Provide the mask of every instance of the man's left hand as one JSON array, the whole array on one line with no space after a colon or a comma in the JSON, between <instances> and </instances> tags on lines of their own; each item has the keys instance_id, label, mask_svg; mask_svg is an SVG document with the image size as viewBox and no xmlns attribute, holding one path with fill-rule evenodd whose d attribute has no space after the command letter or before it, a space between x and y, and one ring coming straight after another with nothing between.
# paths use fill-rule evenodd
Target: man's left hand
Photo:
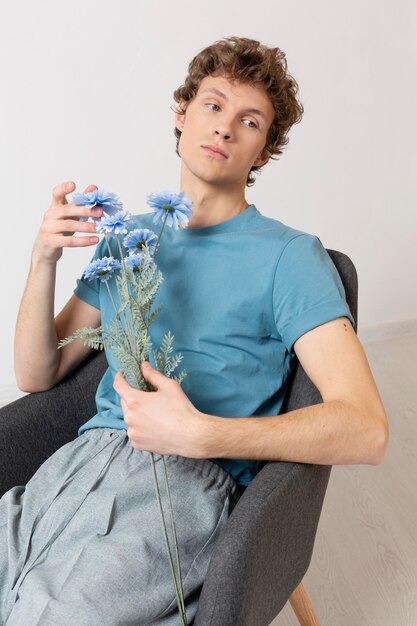
<instances>
[{"instance_id":1,"label":"man's left hand","mask_svg":"<svg viewBox=\"0 0 417 626\"><path fill-rule=\"evenodd\" d=\"M127 433L134 448L165 455L179 455L192 458L205 458L205 445L209 417L195 408L176 380L167 377L152 367L146 360L141 365L141 370L144 377L156 390L149 392L135 389L128 383L121 372L117 372L114 382L114 388L120 395L124 419L128 426Z\"/></svg>"}]
</instances>

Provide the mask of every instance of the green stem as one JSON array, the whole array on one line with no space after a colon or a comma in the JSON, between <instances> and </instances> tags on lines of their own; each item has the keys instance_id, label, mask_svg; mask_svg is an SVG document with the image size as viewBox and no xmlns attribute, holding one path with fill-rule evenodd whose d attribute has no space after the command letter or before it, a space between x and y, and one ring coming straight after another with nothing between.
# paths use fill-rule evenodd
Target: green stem
<instances>
[{"instance_id":1,"label":"green stem","mask_svg":"<svg viewBox=\"0 0 417 626\"><path fill-rule=\"evenodd\" d=\"M140 316L143 324L146 329L147 334L149 334L149 326L146 319L146 313L141 309L143 308L140 302L139 290L138 292L137 290L137 304ZM153 349L151 348L155 364L156 364L156 361ZM146 356L144 360L148 360L149 362L149 356ZM140 283L140 280L138 280L138 287ZM161 232L162 234L162 229Z\"/></svg>"},{"instance_id":2,"label":"green stem","mask_svg":"<svg viewBox=\"0 0 417 626\"><path fill-rule=\"evenodd\" d=\"M106 286L116 314L116 318L120 323L121 328L126 340L127 345L131 347L129 348L132 349L132 344L131 346L130 340L124 328L117 308L115 303L110 289L107 281L105 281Z\"/></svg>"},{"instance_id":3,"label":"green stem","mask_svg":"<svg viewBox=\"0 0 417 626\"><path fill-rule=\"evenodd\" d=\"M128 316L125 314L123 315L126 326L126 330L123 326L120 314L116 310L116 314L117 318L120 322L128 344L130 347L131 353L136 359L137 355L137 349L134 332L133 326L130 324ZM119 239L116 235L116 240L117 240L122 268L122 273L125 281L127 285L128 281L127 278L123 254L120 243ZM106 243L110 256L113 256L108 240L106 236ZM129 298L130 300L130 295L128 287L127 288ZM120 300L120 293L119 298Z\"/></svg>"},{"instance_id":4,"label":"green stem","mask_svg":"<svg viewBox=\"0 0 417 626\"><path fill-rule=\"evenodd\" d=\"M116 238L119 250L121 265L122 263L122 271L125 282L127 292L127 296L130 302L130 294L128 286L128 281L127 277L126 270L123 253L120 242L119 237L116 236ZM134 331L133 324L129 322L129 318L126 314L125 317L127 326L131 339L132 352L135 357L137 356L136 344Z\"/></svg>"},{"instance_id":5,"label":"green stem","mask_svg":"<svg viewBox=\"0 0 417 626\"><path fill-rule=\"evenodd\" d=\"M169 488L165 458L161 454L163 463L166 488L168 496L169 502L170 517L175 549L178 573L180 581L180 601L177 585L176 578L173 572L172 561L172 557L170 552L170 558L171 570L173 577L175 580L175 585L178 605L180 610L181 617L185 626L187 626L185 605L183 595L183 586L178 545L173 514L172 501ZM153 258L154 261L159 248L159 244L166 222L168 216L168 212L167 210L155 247ZM142 313L142 318L148 330L145 320L145 317ZM165 519L164 522L164 529L166 533L165 523ZM155 352L152 350L153 356ZM154 360L156 361L154 355Z\"/></svg>"},{"instance_id":6,"label":"green stem","mask_svg":"<svg viewBox=\"0 0 417 626\"><path fill-rule=\"evenodd\" d=\"M124 333L127 344L128 345L129 345L131 350L133 349L134 343L134 341L132 345L131 339L127 334L123 325L121 317L119 312L116 306L108 285L107 285L116 315L116 319L120 322L123 333ZM113 257L113 253L110 247L109 242L107 237L105 237L105 239L108 251L110 256ZM126 319L126 325L127 323L127 317Z\"/></svg>"},{"instance_id":7,"label":"green stem","mask_svg":"<svg viewBox=\"0 0 417 626\"><path fill-rule=\"evenodd\" d=\"M164 455L161 455L163 463L166 489L168 497L169 505L170 518L175 550L178 576L180 581L178 586L177 577L175 573L171 551L162 504L156 469L155 464L154 455L151 451L150 456L153 472L155 488L160 512L163 531L176 597L182 625L187 626L185 604L183 594L183 585L181 573L180 559L173 512L172 501L169 488L167 472ZM121 322L122 328L128 344L136 347L134 335L134 329L127 316L125 315L127 330L130 337L128 338ZM116 237L119 249L123 275L130 302L131 298L121 244L118 237ZM148 333L148 325L146 321L146 313L142 309L140 302L137 302L139 313L142 319L142 322ZM168 215L167 210L155 248L154 259L158 250L159 244L166 222ZM119 314L109 287L106 282L107 288L116 313L116 317L121 323ZM112 253L106 237L107 246L111 257ZM155 355L153 349L151 350L156 364ZM135 357L136 350L132 353Z\"/></svg>"},{"instance_id":8,"label":"green stem","mask_svg":"<svg viewBox=\"0 0 417 626\"><path fill-rule=\"evenodd\" d=\"M116 314L116 318L120 320L119 314L110 289L108 283L108 281L104 281L108 290L109 295L111 300Z\"/></svg>"},{"instance_id":9,"label":"green stem","mask_svg":"<svg viewBox=\"0 0 417 626\"><path fill-rule=\"evenodd\" d=\"M183 599L183 584L181 572L180 559L174 521L173 513L173 509L171 497L168 482L167 470L166 468L165 457L162 455L164 470L166 488L168 496L169 502L169 508L171 520L171 524L174 540L174 544L176 555L177 565L180 582L181 595L182 605L182 609L185 615L185 607Z\"/></svg>"},{"instance_id":10,"label":"green stem","mask_svg":"<svg viewBox=\"0 0 417 626\"><path fill-rule=\"evenodd\" d=\"M162 235L169 212L167 210L166 213L158 238L156 243L154 252L153 259L155 259L158 249L160 240Z\"/></svg>"},{"instance_id":11,"label":"green stem","mask_svg":"<svg viewBox=\"0 0 417 626\"><path fill-rule=\"evenodd\" d=\"M186 617L184 609L183 610L184 602L182 596L182 589L181 592L181 598L179 592L176 578L173 565L171 551L168 538L166 527L165 519L163 511L159 487L157 477L154 458L154 454L150 451L150 456L152 464L154 479L156 493L160 511L163 530L166 545L169 559L170 567L176 594L177 602L180 612L183 625L187 626Z\"/></svg>"},{"instance_id":12,"label":"green stem","mask_svg":"<svg viewBox=\"0 0 417 626\"><path fill-rule=\"evenodd\" d=\"M113 257L113 253L110 247L109 242L107 237L105 237L105 239L108 251L109 251L109 255L112 257Z\"/></svg>"}]
</instances>

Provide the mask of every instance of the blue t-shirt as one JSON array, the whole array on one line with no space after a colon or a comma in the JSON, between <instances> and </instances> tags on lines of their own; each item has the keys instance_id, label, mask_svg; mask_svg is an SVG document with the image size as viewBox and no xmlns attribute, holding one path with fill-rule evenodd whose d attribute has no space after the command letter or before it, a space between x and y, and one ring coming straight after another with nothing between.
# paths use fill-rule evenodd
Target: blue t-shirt
<instances>
[{"instance_id":1,"label":"blue t-shirt","mask_svg":"<svg viewBox=\"0 0 417 626\"><path fill-rule=\"evenodd\" d=\"M156 262L164 277L155 298L154 307L162 303L162 310L149 329L154 351L159 349L165 333L169 331L174 335L173 352L181 352L183 359L174 374L185 368L188 374L180 385L196 408L204 413L229 418L278 415L283 402L287 380L295 363L294 342L302 335L316 326L343 316L355 323L345 299L344 287L334 264L318 237L290 227L275 219L263 216L253 204L240 214L219 224L200 228L173 229L165 227L160 243ZM96 395L97 414L79 428L78 434L95 427L127 428L120 405L119 397L113 386L114 374L120 369L110 353L106 351L109 366L98 387ZM115 314L106 285L98 280L89 281L78 279L74 294L100 310L103 328ZM256 460L214 458L210 460L222 466L240 484L247 486L266 461ZM135 216L129 229L148 228L159 235L161 223L153 224L154 212ZM99 243L93 258L100 258L109 254L104 238ZM107 282L116 295L114 279ZM119 257L114 239L115 257Z\"/></svg>"}]
</instances>

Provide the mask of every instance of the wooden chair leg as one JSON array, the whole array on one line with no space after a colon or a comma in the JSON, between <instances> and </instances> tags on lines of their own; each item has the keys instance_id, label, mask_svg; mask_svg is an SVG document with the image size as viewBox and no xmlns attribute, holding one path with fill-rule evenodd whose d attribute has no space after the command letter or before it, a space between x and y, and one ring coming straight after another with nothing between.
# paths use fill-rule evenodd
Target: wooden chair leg
<instances>
[{"instance_id":1,"label":"wooden chair leg","mask_svg":"<svg viewBox=\"0 0 417 626\"><path fill-rule=\"evenodd\" d=\"M291 595L289 600L293 610L301 626L320 626L320 624L307 594L302 583L299 584L299 585Z\"/></svg>"}]
</instances>

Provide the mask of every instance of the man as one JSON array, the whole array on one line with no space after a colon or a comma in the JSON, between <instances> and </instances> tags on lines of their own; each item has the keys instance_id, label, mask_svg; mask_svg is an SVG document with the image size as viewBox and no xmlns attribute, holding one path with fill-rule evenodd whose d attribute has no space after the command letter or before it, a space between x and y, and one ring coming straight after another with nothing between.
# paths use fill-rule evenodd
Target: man
<instances>
[{"instance_id":1,"label":"man","mask_svg":"<svg viewBox=\"0 0 417 626\"><path fill-rule=\"evenodd\" d=\"M216 457L294 461L326 464L381 463L387 442L387 418L363 349L348 319L341 317L316 327L298 338L293 348L304 369L321 393L324 402L276 417L227 420L214 416L201 415L187 400L179 385L151 368L145 369L145 376L159 391L151 395L131 389L121 374L117 374L115 386L121 395L125 419L129 425L129 433L134 446L164 454L178 454L198 458ZM244 197L244 187L248 170L253 164L264 165L270 156L264 149L267 132L275 114L267 95L250 85L234 84L223 76L208 76L202 80L196 97L188 106L185 115L176 114L176 126L182 133L179 145L181 157L181 190L195 201L195 215L189 220L189 228L210 226L231 218L249 206ZM252 132L249 125L243 126L240 117L245 109L258 108L260 113L252 115L259 125L258 132ZM212 145L226 154L226 158L219 158L203 145ZM211 106L221 109L215 113Z\"/></svg>"},{"instance_id":2,"label":"man","mask_svg":"<svg viewBox=\"0 0 417 626\"><path fill-rule=\"evenodd\" d=\"M13 588L5 587L4 603L8 626L24 622L29 614L43 624L123 624L135 619L166 626L178 623L175 598L162 551L155 504L147 479L146 451L167 456L174 503L186 503L184 517L176 510L180 551L186 577L185 593L188 618L193 616L213 544L235 501L238 485L248 485L267 459L319 463L381 463L387 443L388 429L386 415L365 355L350 322L354 322L345 301L342 283L319 239L264 216L245 200L245 186L254 183L251 174L281 152L290 126L302 118L296 83L287 73L284 53L244 38L228 38L205 49L192 60L185 84L173 94L179 105L175 115L176 150L181 159L180 189L192 200L194 213L186 228L167 232L156 259L165 276L158 295L165 308L150 332L157 346L162 330L172 330L189 375L181 385L144 363L143 375L157 390L149 394L132 388L117 370L111 354L107 354L109 367L97 390L97 414L79 429L79 437L59 450L44 464L25 489L14 487L0 502L7 514L18 506L38 513L29 515L21 544L12 548L17 560L8 563ZM50 389L80 363L91 350L75 341L57 352L57 342L83 326L96 327L110 318L105 290L82 279L63 310L54 320L53 300L56 266L64 248L96 244L95 225L78 218L101 215L100 207L92 210L66 202L76 185L72 181L56 187L33 250L31 269L16 325L15 364L17 383L24 392ZM296 355L322 396L324 403L277 416ZM151 214L137 216L137 226L151 228ZM76 232L87 233L87 237L67 236ZM115 609L114 594L123 599ZM52 494L41 499L41 489Z\"/></svg>"}]
</instances>

